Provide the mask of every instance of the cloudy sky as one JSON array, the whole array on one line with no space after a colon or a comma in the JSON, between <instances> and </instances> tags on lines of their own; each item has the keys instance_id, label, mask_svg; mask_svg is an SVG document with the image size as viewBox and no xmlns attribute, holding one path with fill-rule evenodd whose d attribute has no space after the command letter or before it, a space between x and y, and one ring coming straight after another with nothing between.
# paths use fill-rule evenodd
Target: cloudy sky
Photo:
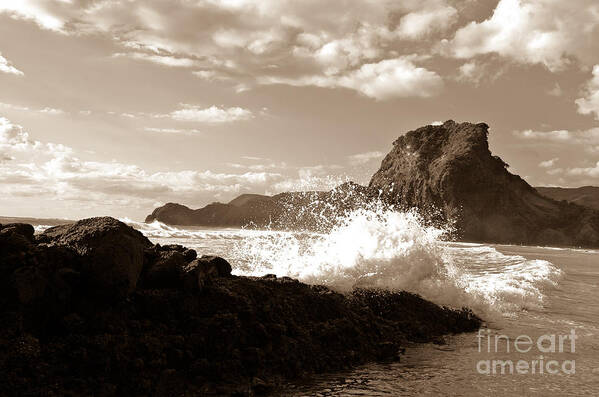
<instances>
[{"instance_id":1,"label":"cloudy sky","mask_svg":"<svg viewBox=\"0 0 599 397\"><path fill-rule=\"evenodd\" d=\"M310 0L0 0L0 215L77 218L105 214L142 220L155 206L174 200L196 208L216 200L225 201L245 192L272 193L288 190L328 188L347 178L366 183L397 136L422 125L446 120L486 122L491 126L490 148L533 185L599 185L599 1L533 0L336 0L332 1Z\"/></svg>"}]
</instances>

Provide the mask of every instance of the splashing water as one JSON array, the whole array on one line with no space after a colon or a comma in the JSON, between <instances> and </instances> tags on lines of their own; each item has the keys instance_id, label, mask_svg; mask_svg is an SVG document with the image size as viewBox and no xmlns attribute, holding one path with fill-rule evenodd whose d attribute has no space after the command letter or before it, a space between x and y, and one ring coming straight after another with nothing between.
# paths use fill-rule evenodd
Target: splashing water
<instances>
[{"instance_id":1,"label":"splashing water","mask_svg":"<svg viewBox=\"0 0 599 397\"><path fill-rule=\"evenodd\" d=\"M512 314L522 310L534 310L542 307L547 289L555 287L562 274L552 263L542 260L527 260L520 256L502 254L492 247L479 244L453 243L445 241L450 229L426 225L416 211L400 212L378 204L345 212L336 219L335 226L326 233L269 230L181 228L165 225L157 221L147 224L124 220L156 242L184 244L205 253L221 255L231 261L235 274L258 276L269 274L297 278L306 283L327 285L341 292L346 292L357 286L411 291L438 304L459 308L466 306L488 319Z\"/></svg>"}]
</instances>

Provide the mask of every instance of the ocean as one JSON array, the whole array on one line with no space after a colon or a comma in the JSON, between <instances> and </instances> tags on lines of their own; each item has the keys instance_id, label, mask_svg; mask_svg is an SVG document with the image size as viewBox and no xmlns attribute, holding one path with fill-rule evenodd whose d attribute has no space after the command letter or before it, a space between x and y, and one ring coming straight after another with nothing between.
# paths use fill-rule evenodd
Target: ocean
<instances>
[{"instance_id":1,"label":"ocean","mask_svg":"<svg viewBox=\"0 0 599 397\"><path fill-rule=\"evenodd\" d=\"M158 244L179 244L196 249L198 253L220 255L232 264L234 274L291 276L308 283L324 284L343 292L357 285L412 291L440 305L470 308L485 321L485 326L477 333L448 336L443 343L417 344L409 346L399 362L369 364L349 371L315 376L310 379L284 385L276 394L294 396L418 396L422 395L479 396L567 396L599 396L599 250L445 242L446 230L424 225L414 213L358 210L347 215L339 226L326 233L267 230L186 228L169 226L157 222L146 224L123 219ZM46 226L38 225L37 230L43 230Z\"/></svg>"}]
</instances>

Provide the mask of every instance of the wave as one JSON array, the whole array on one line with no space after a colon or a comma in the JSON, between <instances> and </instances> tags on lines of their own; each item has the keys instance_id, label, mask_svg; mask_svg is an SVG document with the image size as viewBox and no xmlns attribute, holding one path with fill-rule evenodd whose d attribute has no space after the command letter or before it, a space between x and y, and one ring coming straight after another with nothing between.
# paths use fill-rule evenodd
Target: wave
<instances>
[{"instance_id":1,"label":"wave","mask_svg":"<svg viewBox=\"0 0 599 397\"><path fill-rule=\"evenodd\" d=\"M551 263L543 260L528 260L518 255L504 255L488 245L446 242L447 229L426 225L415 211L399 212L382 206L351 211L342 216L330 232L320 233L269 230L180 228L157 222L146 224L123 219L127 223L143 232L147 237L158 239L162 242L174 241L199 249L204 253L215 253L225 256L233 265L235 274L257 276L272 274L297 278L306 283L327 285L341 292L348 291L357 286L410 291L439 304L454 307L468 307L488 319L512 314L522 310L535 310L544 307L546 290L556 287L562 275L561 271ZM205 252L211 248L217 252Z\"/></svg>"},{"instance_id":2,"label":"wave","mask_svg":"<svg viewBox=\"0 0 599 397\"><path fill-rule=\"evenodd\" d=\"M524 309L540 309L544 303L546 290L555 287L561 277L561 271L549 262L541 260L527 260L520 256L504 255L491 247L479 244L453 244L445 241L448 230L425 225L415 211L401 212L380 208L351 211L330 233L322 234L298 235L294 233L256 234L239 241L234 248L234 257L238 258L237 274L262 275L266 273L291 276L308 283L324 284L341 291L348 291L357 286L371 287L414 292L438 304L459 308L465 306L488 318L498 314L508 315Z\"/></svg>"}]
</instances>

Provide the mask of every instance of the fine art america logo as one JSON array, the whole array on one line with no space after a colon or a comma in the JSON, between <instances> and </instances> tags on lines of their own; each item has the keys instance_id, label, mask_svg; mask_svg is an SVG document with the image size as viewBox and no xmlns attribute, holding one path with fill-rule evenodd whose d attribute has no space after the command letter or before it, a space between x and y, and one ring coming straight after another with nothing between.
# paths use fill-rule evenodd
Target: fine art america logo
<instances>
[{"instance_id":1,"label":"fine art america logo","mask_svg":"<svg viewBox=\"0 0 599 397\"><path fill-rule=\"evenodd\" d=\"M533 338L527 335L520 335L514 339L510 339L507 335L492 335L488 328L485 335L484 329L480 329L477 336L478 342L478 352L482 354L490 354L494 356L511 355L526 355L521 359L499 359L495 357L477 362L476 369L478 373L487 375L550 374L548 375L561 374L571 375L575 373L575 360L562 359L558 360L560 354L575 353L575 342L578 337L573 329L567 334L546 334Z\"/></svg>"}]
</instances>

